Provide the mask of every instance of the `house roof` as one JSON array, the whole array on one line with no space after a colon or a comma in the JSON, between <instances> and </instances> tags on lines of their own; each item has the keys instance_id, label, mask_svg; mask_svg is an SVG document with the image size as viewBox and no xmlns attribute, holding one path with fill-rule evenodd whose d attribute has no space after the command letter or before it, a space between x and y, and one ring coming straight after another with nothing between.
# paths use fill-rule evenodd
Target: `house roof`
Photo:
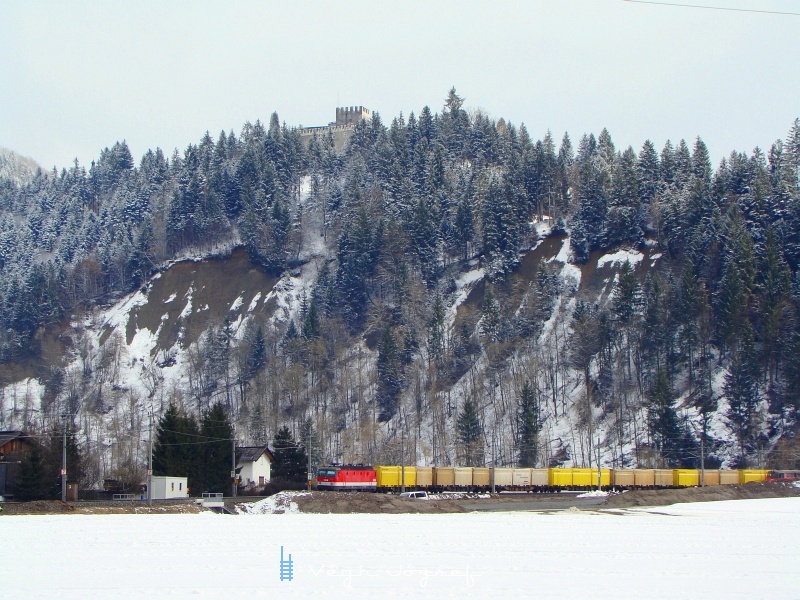
<instances>
[{"instance_id":1,"label":"house roof","mask_svg":"<svg viewBox=\"0 0 800 600\"><path fill-rule=\"evenodd\" d=\"M251 462L255 462L259 460L262 454L266 453L270 462L274 462L275 458L272 452L265 446L256 446L254 447L240 447L236 449L237 457L237 463Z\"/></svg>"},{"instance_id":2,"label":"house roof","mask_svg":"<svg viewBox=\"0 0 800 600\"><path fill-rule=\"evenodd\" d=\"M27 439L28 436L22 431L12 430L7 431L0 431L0 447L4 446L15 439L20 438L24 439L26 442L30 440Z\"/></svg>"}]
</instances>

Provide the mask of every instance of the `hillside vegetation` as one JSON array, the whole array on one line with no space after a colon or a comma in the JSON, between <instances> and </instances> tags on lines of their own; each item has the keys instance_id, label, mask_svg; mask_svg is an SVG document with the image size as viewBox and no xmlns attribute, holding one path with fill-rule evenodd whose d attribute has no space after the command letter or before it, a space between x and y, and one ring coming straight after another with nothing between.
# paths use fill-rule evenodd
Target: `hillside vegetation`
<instances>
[{"instance_id":1,"label":"hillside vegetation","mask_svg":"<svg viewBox=\"0 0 800 600\"><path fill-rule=\"evenodd\" d=\"M239 135L221 132L168 157L159 149L148 151L137 164L123 141L103 150L91 166L35 175L28 183L0 178L0 428L46 433L71 414L86 486L110 477L133 482L143 480L150 410L158 422L170 406L197 419L221 403L242 445L270 443L283 425L321 461L380 463L533 465L692 466L699 464L701 437L707 464L799 466L794 442L800 399L800 122L767 151L733 152L714 169L702 139L617 150L608 131L582 136L575 147L569 137L533 139L526 129L466 108L452 89L441 111L359 122L343 154L325 133L304 146L297 131L272 116L268 125L246 123Z\"/></svg>"}]
</instances>

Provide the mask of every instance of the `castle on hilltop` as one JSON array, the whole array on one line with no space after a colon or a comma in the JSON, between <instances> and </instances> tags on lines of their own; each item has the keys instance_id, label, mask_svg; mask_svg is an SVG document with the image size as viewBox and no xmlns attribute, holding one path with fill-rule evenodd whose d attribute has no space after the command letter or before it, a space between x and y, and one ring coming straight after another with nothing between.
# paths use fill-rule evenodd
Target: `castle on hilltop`
<instances>
[{"instance_id":1,"label":"castle on hilltop","mask_svg":"<svg viewBox=\"0 0 800 600\"><path fill-rule=\"evenodd\" d=\"M359 121L364 120L371 119L372 115L371 111L365 107L361 106L357 106L353 107L336 107L336 126L346 126L350 125L355 126ZM328 125L335 125L332 123Z\"/></svg>"},{"instance_id":2,"label":"castle on hilltop","mask_svg":"<svg viewBox=\"0 0 800 600\"><path fill-rule=\"evenodd\" d=\"M372 115L371 111L363 106L336 107L336 120L325 126L305 127L300 127L298 131L302 142L307 146L315 135L320 137L329 133L332 135L336 151L339 152L343 151L349 140L357 123L363 120L367 120L371 119Z\"/></svg>"}]
</instances>

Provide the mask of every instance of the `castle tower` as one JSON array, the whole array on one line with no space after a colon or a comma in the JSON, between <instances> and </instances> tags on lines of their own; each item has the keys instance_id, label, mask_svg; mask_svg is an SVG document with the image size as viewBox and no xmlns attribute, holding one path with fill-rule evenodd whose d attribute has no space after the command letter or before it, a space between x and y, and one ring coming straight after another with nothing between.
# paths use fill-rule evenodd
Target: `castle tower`
<instances>
[{"instance_id":1,"label":"castle tower","mask_svg":"<svg viewBox=\"0 0 800 600\"><path fill-rule=\"evenodd\" d=\"M349 107L336 107L336 126L346 126L353 125L362 120L371 119L371 111L365 107L361 106L353 106Z\"/></svg>"}]
</instances>

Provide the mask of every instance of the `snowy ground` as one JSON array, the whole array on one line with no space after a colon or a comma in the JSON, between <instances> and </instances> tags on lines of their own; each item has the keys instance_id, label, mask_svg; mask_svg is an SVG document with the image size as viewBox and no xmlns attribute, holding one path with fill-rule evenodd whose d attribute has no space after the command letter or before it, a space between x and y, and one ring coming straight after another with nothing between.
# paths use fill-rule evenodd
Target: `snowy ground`
<instances>
[{"instance_id":1,"label":"snowy ground","mask_svg":"<svg viewBox=\"0 0 800 600\"><path fill-rule=\"evenodd\" d=\"M673 599L797 598L800 591L800 498L671 505L660 509L618 511L603 514L567 511L556 514L528 513L479 513L432 515L320 515L298 514L224 516L207 513L196 515L0 516L0 539L4 540L0 573L3 598L73 598L77 599L146 598L356 597L556 598ZM293 564L293 580L279 580L281 546Z\"/></svg>"}]
</instances>

